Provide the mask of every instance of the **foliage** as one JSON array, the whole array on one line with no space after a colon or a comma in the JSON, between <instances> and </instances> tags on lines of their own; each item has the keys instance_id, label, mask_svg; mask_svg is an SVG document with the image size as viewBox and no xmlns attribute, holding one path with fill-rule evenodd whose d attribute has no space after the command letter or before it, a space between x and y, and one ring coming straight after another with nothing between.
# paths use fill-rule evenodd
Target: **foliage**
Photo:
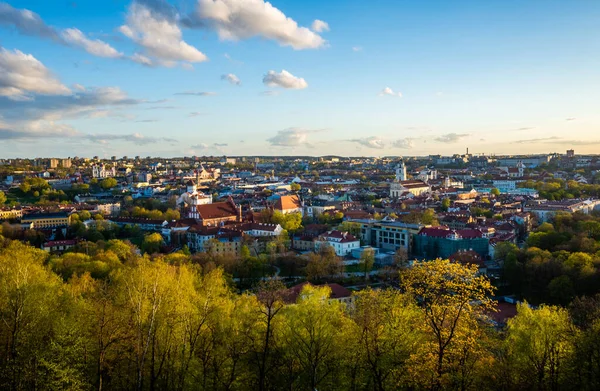
<instances>
[{"instance_id":1,"label":"foliage","mask_svg":"<svg viewBox=\"0 0 600 391\"><path fill-rule=\"evenodd\" d=\"M348 304L331 297L330 287L305 284L292 306L290 292L277 279L260 281L256 288L243 293L232 292L225 272L211 264L219 258L206 258L200 267L197 256L191 257L183 252L165 255L140 256L129 243L113 239L90 244L84 251L51 256L30 246L8 239L0 241L0 388L12 390L42 389L97 390L311 390L421 390L568 389L597 390L600 383L600 297L577 298L568 310L545 305L535 309L522 305L503 333L490 326L487 316L492 306L491 287L486 278L477 274L477 269L443 260L420 263L401 271L402 289L366 289L355 293ZM568 262L577 274L588 266L588 258L578 253ZM546 250L530 250L534 262L547 262ZM335 254L325 245L320 261L334 258ZM253 255L244 250L244 258L251 262Z\"/></svg>"}]
</instances>

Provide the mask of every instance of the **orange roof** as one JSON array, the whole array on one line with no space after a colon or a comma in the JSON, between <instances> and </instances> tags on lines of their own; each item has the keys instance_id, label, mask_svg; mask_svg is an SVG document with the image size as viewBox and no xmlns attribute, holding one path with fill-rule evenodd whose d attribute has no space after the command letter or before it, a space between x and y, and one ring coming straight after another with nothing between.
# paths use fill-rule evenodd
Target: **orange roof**
<instances>
[{"instance_id":1,"label":"orange roof","mask_svg":"<svg viewBox=\"0 0 600 391\"><path fill-rule=\"evenodd\" d=\"M302 204L298 196L296 195L289 195L287 196L282 196L276 201L275 205L275 209L284 211L285 210L290 210L295 209L302 208Z\"/></svg>"},{"instance_id":2,"label":"orange roof","mask_svg":"<svg viewBox=\"0 0 600 391\"><path fill-rule=\"evenodd\" d=\"M199 214L201 219L208 219L223 218L235 216L238 217L238 211L234 203L230 201L220 202L209 204L198 205L196 208Z\"/></svg>"}]
</instances>

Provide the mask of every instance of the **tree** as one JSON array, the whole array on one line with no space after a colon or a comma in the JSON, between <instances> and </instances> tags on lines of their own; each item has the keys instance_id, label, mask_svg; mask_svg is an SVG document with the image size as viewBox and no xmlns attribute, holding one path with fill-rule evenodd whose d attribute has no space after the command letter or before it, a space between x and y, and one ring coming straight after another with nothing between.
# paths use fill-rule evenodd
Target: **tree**
<instances>
[{"instance_id":1,"label":"tree","mask_svg":"<svg viewBox=\"0 0 600 391\"><path fill-rule=\"evenodd\" d=\"M0 191L0 205L2 205L6 203L7 199L6 194L2 191Z\"/></svg>"},{"instance_id":2,"label":"tree","mask_svg":"<svg viewBox=\"0 0 600 391\"><path fill-rule=\"evenodd\" d=\"M359 238L361 233L361 227L362 227L360 223L349 221L344 221L338 226L338 230L344 232L348 232L354 236Z\"/></svg>"},{"instance_id":3,"label":"tree","mask_svg":"<svg viewBox=\"0 0 600 391\"><path fill-rule=\"evenodd\" d=\"M516 369L513 380L520 389L529 388L559 390L565 378L565 371L566 361L573 348L571 336L572 329L567 310L559 307L542 305L536 310L532 309L527 303L517 305L517 315L508 321L507 336L506 341L509 360Z\"/></svg>"},{"instance_id":4,"label":"tree","mask_svg":"<svg viewBox=\"0 0 600 391\"><path fill-rule=\"evenodd\" d=\"M108 190L113 188L117 186L117 182L116 179L112 178L104 178L100 183L100 187L105 190Z\"/></svg>"},{"instance_id":5,"label":"tree","mask_svg":"<svg viewBox=\"0 0 600 391\"><path fill-rule=\"evenodd\" d=\"M394 266L398 268L404 268L408 266L408 252L406 248L404 247L399 247L394 254L393 258Z\"/></svg>"},{"instance_id":6,"label":"tree","mask_svg":"<svg viewBox=\"0 0 600 391\"><path fill-rule=\"evenodd\" d=\"M363 249L360 259L360 263L359 264L361 269L364 273L365 280L367 280L369 273L372 269L375 261L375 252L373 248L368 247L368 248Z\"/></svg>"},{"instance_id":7,"label":"tree","mask_svg":"<svg viewBox=\"0 0 600 391\"><path fill-rule=\"evenodd\" d=\"M426 225L438 225L437 217L434 210L432 209L428 209L423 212L421 219L421 222Z\"/></svg>"},{"instance_id":8,"label":"tree","mask_svg":"<svg viewBox=\"0 0 600 391\"><path fill-rule=\"evenodd\" d=\"M291 191L297 192L301 189L301 185L297 183L292 183L290 186Z\"/></svg>"},{"instance_id":9,"label":"tree","mask_svg":"<svg viewBox=\"0 0 600 391\"><path fill-rule=\"evenodd\" d=\"M145 236L142 245L142 250L146 253L152 254L159 252L160 248L162 244L163 240L162 236L158 233L153 233Z\"/></svg>"},{"instance_id":10,"label":"tree","mask_svg":"<svg viewBox=\"0 0 600 391\"><path fill-rule=\"evenodd\" d=\"M352 317L355 323L351 332L351 338L359 340L357 355L362 367L364 367L375 389L379 391L397 389L399 384L406 382L407 369L405 367L412 353L416 351L424 336L419 328L413 326L420 321L420 313L417 307L409 297L400 293L396 290L390 289L379 291L368 289L356 293L355 306Z\"/></svg>"},{"instance_id":11,"label":"tree","mask_svg":"<svg viewBox=\"0 0 600 391\"><path fill-rule=\"evenodd\" d=\"M497 188L493 188L490 190L490 194L496 197L497 197L501 194L499 189Z\"/></svg>"},{"instance_id":12,"label":"tree","mask_svg":"<svg viewBox=\"0 0 600 391\"><path fill-rule=\"evenodd\" d=\"M280 330L279 337L285 345L285 358L291 367L299 368L296 374L301 389L316 390L331 377L339 366L339 357L343 350L341 336L338 330L342 328L346 320L342 303L334 300L328 300L330 293L330 287L314 287L308 284L303 287L296 305L285 307L287 323ZM296 388L290 385L278 389L291 389Z\"/></svg>"},{"instance_id":13,"label":"tree","mask_svg":"<svg viewBox=\"0 0 600 391\"><path fill-rule=\"evenodd\" d=\"M401 274L401 285L406 292L419 302L424 321L421 325L431 337L431 343L425 346L426 353L421 356L426 358L422 368L430 368L429 379L429 387L436 390L444 388L452 374L451 368L457 363L452 357L467 351L472 351L474 339L466 337L469 331L476 327L478 318L491 308L491 300L489 296L493 291L492 286L487 278L478 274L478 267L474 265L464 265L439 259L432 261L415 263L412 268L404 270Z\"/></svg>"},{"instance_id":14,"label":"tree","mask_svg":"<svg viewBox=\"0 0 600 391\"><path fill-rule=\"evenodd\" d=\"M441 209L444 211L448 211L449 208L451 204L451 202L449 198L444 198L442 201L441 205Z\"/></svg>"},{"instance_id":15,"label":"tree","mask_svg":"<svg viewBox=\"0 0 600 391\"><path fill-rule=\"evenodd\" d=\"M272 355L272 351L275 345L273 342L278 316L285 307L285 285L279 280L275 279L271 279L261 282L258 288L257 297L259 305L259 323L261 326L259 332L261 336L254 354L258 368L258 390L261 391L267 389L267 382L268 376L274 366Z\"/></svg>"}]
</instances>

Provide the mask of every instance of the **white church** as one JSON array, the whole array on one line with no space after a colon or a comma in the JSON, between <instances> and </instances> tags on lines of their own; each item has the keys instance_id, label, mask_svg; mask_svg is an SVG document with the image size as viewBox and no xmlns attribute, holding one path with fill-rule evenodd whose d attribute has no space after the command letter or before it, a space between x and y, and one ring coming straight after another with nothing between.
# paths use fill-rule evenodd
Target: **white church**
<instances>
[{"instance_id":1,"label":"white church","mask_svg":"<svg viewBox=\"0 0 600 391\"><path fill-rule=\"evenodd\" d=\"M177 203L181 210L181 214L183 218L199 218L199 214L197 210L198 205L212 204L212 196L205 194L197 189L197 185L194 181L190 179L186 184L186 191L178 198Z\"/></svg>"},{"instance_id":2,"label":"white church","mask_svg":"<svg viewBox=\"0 0 600 391\"><path fill-rule=\"evenodd\" d=\"M421 180L408 180L406 165L402 159L399 163L396 167L396 176L394 181L390 185L390 198L395 198L406 197L411 198L431 191L431 188L428 184Z\"/></svg>"}]
</instances>

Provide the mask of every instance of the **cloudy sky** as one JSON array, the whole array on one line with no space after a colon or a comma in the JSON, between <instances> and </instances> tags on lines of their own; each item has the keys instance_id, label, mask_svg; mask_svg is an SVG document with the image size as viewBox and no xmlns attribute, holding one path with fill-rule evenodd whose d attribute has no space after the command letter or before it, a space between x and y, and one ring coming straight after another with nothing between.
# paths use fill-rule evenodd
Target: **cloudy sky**
<instances>
[{"instance_id":1,"label":"cloudy sky","mask_svg":"<svg viewBox=\"0 0 600 391\"><path fill-rule=\"evenodd\" d=\"M600 153L600 23L600 1L582 0L452 0L327 0L170 0L103 1L65 0L0 1L0 157L148 155L177 156L188 155L410 155L462 153L467 146L472 153L523 153L563 151L571 147L582 153Z\"/></svg>"}]
</instances>

